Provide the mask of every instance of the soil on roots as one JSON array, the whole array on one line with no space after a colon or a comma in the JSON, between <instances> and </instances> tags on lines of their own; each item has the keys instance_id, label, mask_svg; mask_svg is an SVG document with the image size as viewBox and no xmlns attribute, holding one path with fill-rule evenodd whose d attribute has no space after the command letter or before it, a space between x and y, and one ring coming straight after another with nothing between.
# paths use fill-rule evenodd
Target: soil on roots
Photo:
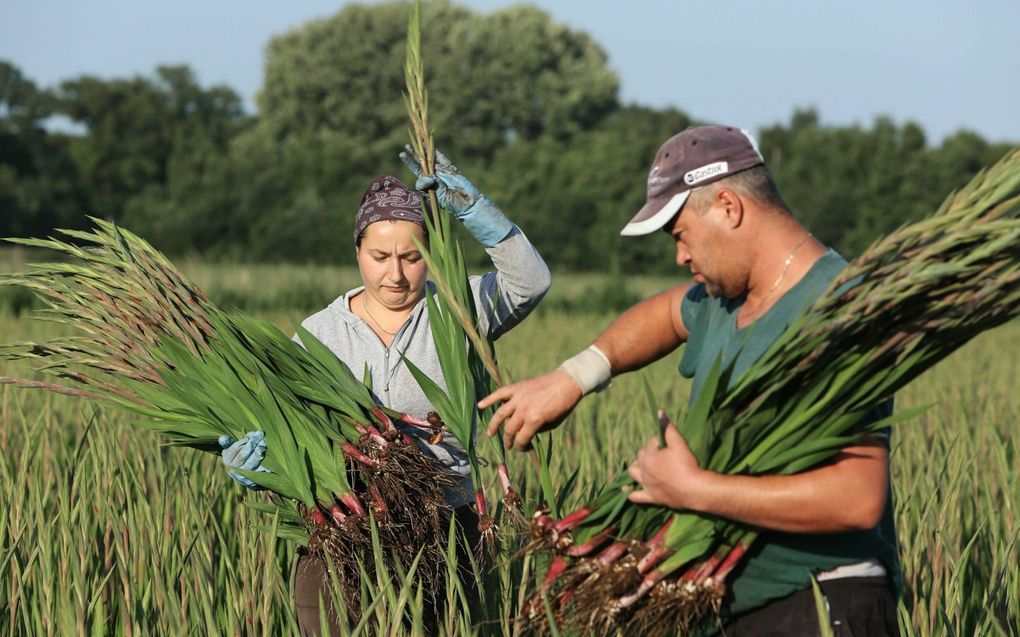
<instances>
[{"instance_id":1,"label":"soil on roots","mask_svg":"<svg viewBox=\"0 0 1020 637\"><path fill-rule=\"evenodd\" d=\"M307 515L305 521L310 537L307 547L310 554L318 557L333 568L339 589L332 587L329 571L322 573L326 589L340 594L350 617L356 621L361 607L360 591L361 565L363 561L367 569L372 566L372 560L366 560L366 556L371 556L372 546L371 537L367 535L357 519L349 518L339 525L331 522L316 523Z\"/></svg>"},{"instance_id":2,"label":"soil on roots","mask_svg":"<svg viewBox=\"0 0 1020 637\"><path fill-rule=\"evenodd\" d=\"M636 593L645 577L637 568L641 558L649 552L646 544L634 542L622 556L608 564L594 556L578 559L553 581L543 585L542 592L534 597L521 614L519 620L527 632L542 635L553 634L550 618L559 632L566 634L603 635L631 634L652 637L663 635L687 634L709 618L717 615L723 591L722 586L669 580L661 582L628 608L621 607L618 600ZM548 609L542 599L543 594L548 601Z\"/></svg>"},{"instance_id":3,"label":"soil on roots","mask_svg":"<svg viewBox=\"0 0 1020 637\"><path fill-rule=\"evenodd\" d=\"M707 621L718 618L725 587L721 585L669 580L661 582L635 605L623 630L624 634L639 634L645 637L667 637L679 635L691 635Z\"/></svg>"},{"instance_id":4,"label":"soil on roots","mask_svg":"<svg viewBox=\"0 0 1020 637\"><path fill-rule=\"evenodd\" d=\"M376 580L376 561L373 551L372 529L374 524L384 568L390 578L406 573L417 558L416 579L425 594L425 604L435 605L440 602L447 570L446 557L449 527L454 512L446 499L447 492L459 485L457 478L414 445L395 441L382 447L368 439L360 442L357 448L376 463L372 465L352 461L348 463L348 478L354 494L367 512L362 515L352 512L340 523L327 514L325 522L318 523L306 512L305 522L310 538L307 549L333 566L342 597L352 620L356 621L362 606L361 593L362 569L371 582Z\"/></svg>"}]
</instances>

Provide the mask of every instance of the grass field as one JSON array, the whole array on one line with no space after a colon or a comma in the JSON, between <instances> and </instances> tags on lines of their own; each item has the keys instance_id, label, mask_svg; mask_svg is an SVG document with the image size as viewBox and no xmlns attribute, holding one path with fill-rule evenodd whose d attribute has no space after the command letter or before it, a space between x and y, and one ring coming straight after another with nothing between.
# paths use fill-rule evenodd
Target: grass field
<instances>
[{"instance_id":1,"label":"grass field","mask_svg":"<svg viewBox=\"0 0 1020 637\"><path fill-rule=\"evenodd\" d=\"M246 494L226 477L216 458L193 451L162 447L155 436L138 428L123 414L68 398L0 385L0 635L296 635L291 584L295 549L263 528L272 521L243 507ZM901 554L909 588L901 619L904 635L1017 635L1020 616L1020 480L1017 425L1020 420L1020 325L1015 323L983 335L899 394L897 408L928 404L933 408L895 433L892 461ZM515 379L545 371L584 346L614 315L591 307L591 298L610 306L666 286L667 280L628 280L628 294L613 292L617 283L599 277L557 277L549 301L497 345L503 365ZM561 484L577 469L577 500L623 465L653 431L637 374L618 378L607 392L586 399L566 424L554 433L554 480ZM216 301L248 308L287 329L358 280L351 269L210 266L186 261L182 266ZM365 634L417 633L421 612L412 588L376 581L369 585L379 600L369 614ZM688 384L675 372L676 354L645 372L659 401L674 415L683 410ZM54 328L0 308L0 342L44 339ZM442 632L465 634L507 632L506 619L475 627L453 605ZM533 469L524 456L516 456L513 467L530 505L536 502ZM0 375L28 374L26 366L0 362ZM8 271L25 257L9 253L0 260L0 271ZM503 590L503 599L512 599L516 590Z\"/></svg>"}]
</instances>

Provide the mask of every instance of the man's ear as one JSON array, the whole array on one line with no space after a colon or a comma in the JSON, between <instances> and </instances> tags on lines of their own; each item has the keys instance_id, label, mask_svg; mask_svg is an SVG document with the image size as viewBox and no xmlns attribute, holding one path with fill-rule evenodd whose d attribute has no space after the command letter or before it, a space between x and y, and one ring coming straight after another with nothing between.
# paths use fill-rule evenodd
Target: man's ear
<instances>
[{"instance_id":1,"label":"man's ear","mask_svg":"<svg viewBox=\"0 0 1020 637\"><path fill-rule=\"evenodd\" d=\"M729 227L734 229L740 227L743 222L745 211L742 198L735 191L725 188L719 190L716 196L718 202L723 208L727 223Z\"/></svg>"}]
</instances>

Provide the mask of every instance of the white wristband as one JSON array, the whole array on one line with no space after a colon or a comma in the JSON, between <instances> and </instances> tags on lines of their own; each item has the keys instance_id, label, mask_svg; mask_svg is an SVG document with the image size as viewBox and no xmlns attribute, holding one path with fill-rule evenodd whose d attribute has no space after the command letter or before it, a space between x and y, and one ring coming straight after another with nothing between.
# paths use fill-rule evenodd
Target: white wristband
<instances>
[{"instance_id":1,"label":"white wristband","mask_svg":"<svg viewBox=\"0 0 1020 637\"><path fill-rule=\"evenodd\" d=\"M558 368L569 375L580 387L584 396L594 391L601 391L610 385L612 375L610 362L604 353L595 345L591 345L586 349L562 363Z\"/></svg>"}]
</instances>

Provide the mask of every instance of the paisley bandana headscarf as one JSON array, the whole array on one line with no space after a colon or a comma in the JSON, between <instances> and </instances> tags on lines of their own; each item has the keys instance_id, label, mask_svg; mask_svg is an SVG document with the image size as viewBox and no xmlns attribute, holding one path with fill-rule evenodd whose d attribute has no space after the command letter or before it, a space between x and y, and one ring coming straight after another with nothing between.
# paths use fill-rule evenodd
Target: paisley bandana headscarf
<instances>
[{"instance_id":1,"label":"paisley bandana headscarf","mask_svg":"<svg viewBox=\"0 0 1020 637\"><path fill-rule=\"evenodd\" d=\"M416 191L410 189L398 179L387 174L373 179L363 193L360 206L355 220L354 237L356 244L366 228L374 222L389 220L400 220L415 223L427 230L422 213L422 199Z\"/></svg>"}]
</instances>

